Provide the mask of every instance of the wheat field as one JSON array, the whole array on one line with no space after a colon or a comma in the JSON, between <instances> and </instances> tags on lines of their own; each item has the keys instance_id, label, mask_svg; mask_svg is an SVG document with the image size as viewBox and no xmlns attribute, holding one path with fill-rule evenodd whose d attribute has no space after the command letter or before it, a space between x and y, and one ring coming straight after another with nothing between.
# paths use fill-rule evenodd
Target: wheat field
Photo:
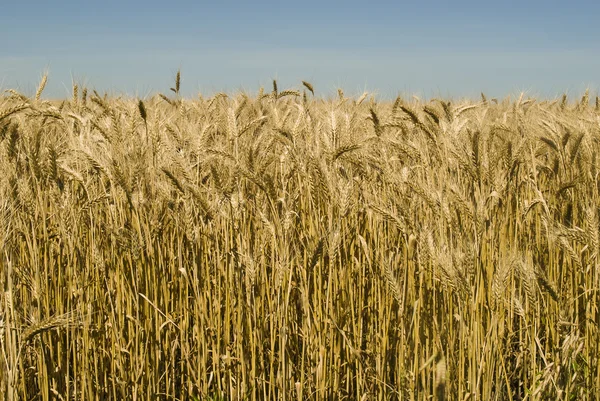
<instances>
[{"instance_id":1,"label":"wheat field","mask_svg":"<svg viewBox=\"0 0 600 401\"><path fill-rule=\"evenodd\" d=\"M581 99L536 100L531 98L459 100L399 98L392 102L378 101L375 96L321 98L308 81L294 89L265 91L183 99L178 72L172 92L142 99L102 95L74 85L72 99L51 102L42 98L46 77L31 98L9 89L0 98L0 399L10 400L500 400L591 400L600 398L600 260L600 104L586 93Z\"/></svg>"}]
</instances>

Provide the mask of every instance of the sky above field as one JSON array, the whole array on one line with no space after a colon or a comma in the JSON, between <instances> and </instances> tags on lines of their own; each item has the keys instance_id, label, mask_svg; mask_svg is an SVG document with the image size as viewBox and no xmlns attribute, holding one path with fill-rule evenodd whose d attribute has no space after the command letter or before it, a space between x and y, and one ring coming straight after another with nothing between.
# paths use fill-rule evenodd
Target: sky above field
<instances>
[{"instance_id":1,"label":"sky above field","mask_svg":"<svg viewBox=\"0 0 600 401\"><path fill-rule=\"evenodd\" d=\"M0 30L0 90L12 88L28 94L33 94L43 71L50 72L45 97L69 97L73 81L98 91L144 97L156 92L168 92L178 68L182 74L182 94L187 97L217 92L256 91L261 85L270 90L273 77L278 80L279 88L300 88L302 79L311 82L319 96L333 96L339 87L352 96L366 91L377 93L382 98L392 98L399 94L425 97L476 97L482 90L490 97L503 97L523 91L532 96L553 98L564 92L579 97L587 87L594 96L600 86L600 36L597 28L600 5L598 1L424 1L371 2L347 0L343 2L321 1L198 1L110 0L89 2L69 0L57 2L31 0L6 2L2 7Z\"/></svg>"}]
</instances>

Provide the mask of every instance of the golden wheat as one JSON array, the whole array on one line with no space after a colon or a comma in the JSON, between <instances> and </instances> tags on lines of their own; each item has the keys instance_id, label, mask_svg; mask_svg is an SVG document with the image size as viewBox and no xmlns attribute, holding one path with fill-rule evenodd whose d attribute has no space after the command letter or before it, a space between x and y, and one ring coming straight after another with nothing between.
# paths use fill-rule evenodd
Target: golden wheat
<instances>
[{"instance_id":1,"label":"golden wheat","mask_svg":"<svg viewBox=\"0 0 600 401\"><path fill-rule=\"evenodd\" d=\"M275 80L271 92L182 99L180 71L176 73L173 99L162 94L150 99L110 98L74 84L72 98L61 103L41 100L48 76L44 76L33 99L12 91L0 99L0 270L0 399L160 399L317 400L597 399L600 395L600 290L598 206L598 107L589 107L589 92L572 108L566 96L553 104L525 98L472 102L404 100L378 101L366 94L350 100L340 88L336 99L316 99L313 85L303 80L304 94L294 88L281 90Z\"/></svg>"}]
</instances>

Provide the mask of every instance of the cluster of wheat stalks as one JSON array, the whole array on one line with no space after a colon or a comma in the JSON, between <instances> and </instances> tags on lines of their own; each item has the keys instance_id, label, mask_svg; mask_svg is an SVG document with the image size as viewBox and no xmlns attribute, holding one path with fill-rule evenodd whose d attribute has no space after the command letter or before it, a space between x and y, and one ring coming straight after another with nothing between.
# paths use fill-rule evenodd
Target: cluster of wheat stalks
<instances>
[{"instance_id":1,"label":"cluster of wheat stalks","mask_svg":"<svg viewBox=\"0 0 600 401\"><path fill-rule=\"evenodd\" d=\"M540 102L532 99L468 102L398 100L378 103L373 97L317 99L309 82L297 90L261 92L256 96L218 94L208 99L182 100L178 75L172 95L139 100L102 96L74 86L72 99L61 102L41 100L45 79L33 98L8 90L0 100L0 398L8 400L198 399L267 400L477 400L596 399L600 398L599 342L600 111L585 96L578 102Z\"/></svg>"}]
</instances>

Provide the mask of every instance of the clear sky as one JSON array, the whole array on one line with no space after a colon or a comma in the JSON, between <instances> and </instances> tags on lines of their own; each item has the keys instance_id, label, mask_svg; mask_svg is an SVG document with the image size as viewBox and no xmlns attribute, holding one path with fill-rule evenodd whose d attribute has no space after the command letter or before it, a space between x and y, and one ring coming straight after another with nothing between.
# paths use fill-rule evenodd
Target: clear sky
<instances>
[{"instance_id":1,"label":"clear sky","mask_svg":"<svg viewBox=\"0 0 600 401\"><path fill-rule=\"evenodd\" d=\"M300 1L211 1L65 0L56 2L33 0L13 0L2 5L0 19L0 89L14 88L28 94L33 93L43 72L50 71L46 97L69 97L72 80L98 91L144 97L155 92L168 92L178 68L182 70L182 94L188 97L216 92L255 91L262 85L270 90L272 78L277 78L280 88L299 88L302 80L311 81L318 95L330 96L340 87L348 94L359 94L366 90L387 99L400 94L427 97L476 97L482 90L490 97L503 97L524 91L531 95L553 98L565 91L579 97L587 87L596 95L600 86L600 3L596 1L414 1L376 2L347 0L342 2L304 0Z\"/></svg>"}]
</instances>

